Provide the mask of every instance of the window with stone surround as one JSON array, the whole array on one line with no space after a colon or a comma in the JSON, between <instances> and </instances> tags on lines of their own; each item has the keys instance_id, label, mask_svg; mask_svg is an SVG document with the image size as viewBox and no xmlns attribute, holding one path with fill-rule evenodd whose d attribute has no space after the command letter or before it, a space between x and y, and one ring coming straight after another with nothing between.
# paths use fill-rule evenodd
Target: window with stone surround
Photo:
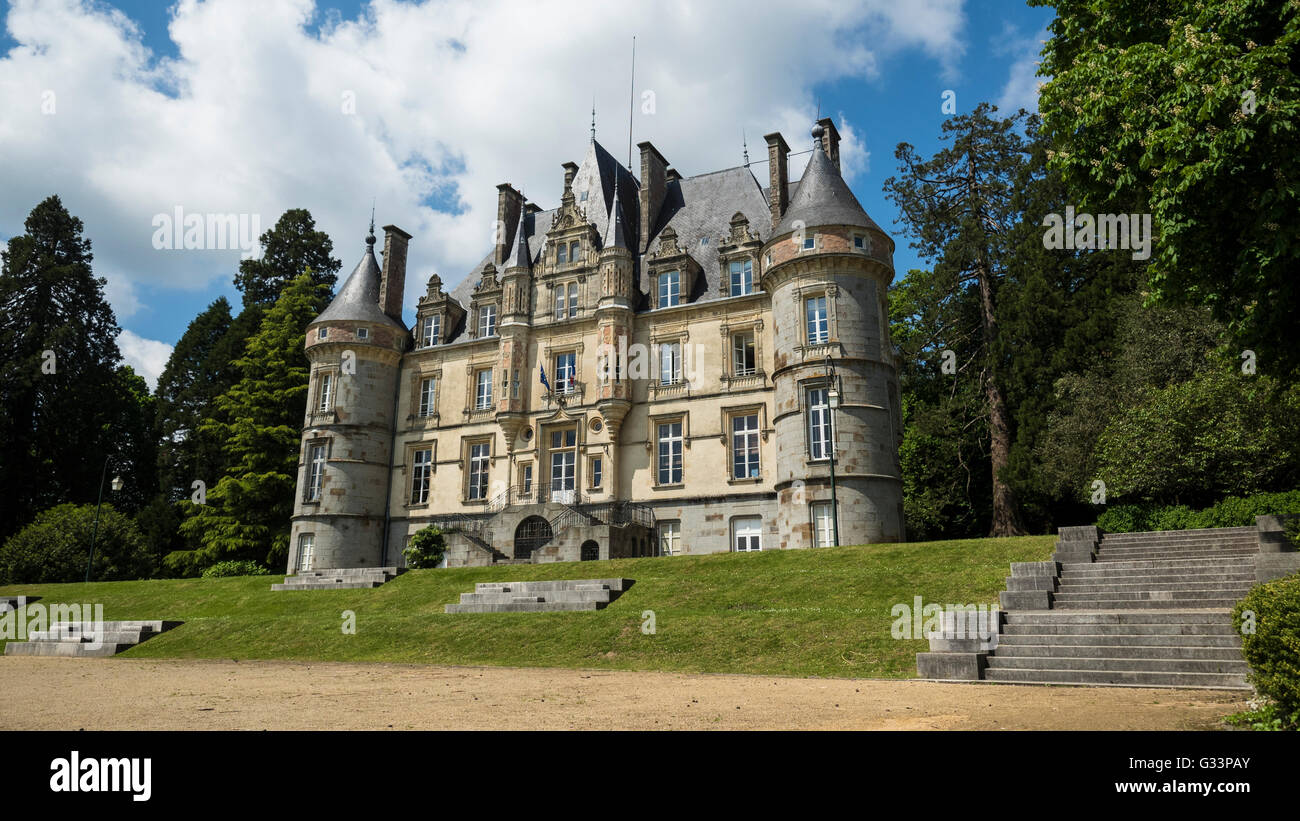
<instances>
[{"instance_id":1,"label":"window with stone surround","mask_svg":"<svg viewBox=\"0 0 1300 821\"><path fill-rule=\"evenodd\" d=\"M760 452L760 435L759 414L755 411L730 415L730 445L732 469L731 476L733 480L761 479Z\"/></svg>"},{"instance_id":2,"label":"window with stone surround","mask_svg":"<svg viewBox=\"0 0 1300 821\"><path fill-rule=\"evenodd\" d=\"M659 547L659 554L665 556L680 555L681 523L678 519L669 521L661 521L657 523Z\"/></svg>"},{"instance_id":3,"label":"window with stone surround","mask_svg":"<svg viewBox=\"0 0 1300 821\"><path fill-rule=\"evenodd\" d=\"M811 345L826 344L829 340L829 320L827 296L823 293L805 298L805 316L806 344Z\"/></svg>"},{"instance_id":4,"label":"window with stone surround","mask_svg":"<svg viewBox=\"0 0 1300 821\"><path fill-rule=\"evenodd\" d=\"M749 331L733 334L731 338L732 344L732 376L750 376L757 373L756 346L756 337L754 332Z\"/></svg>"},{"instance_id":5,"label":"window with stone surround","mask_svg":"<svg viewBox=\"0 0 1300 821\"><path fill-rule=\"evenodd\" d=\"M588 461L588 466L589 488L595 490L602 488L603 484L603 456L591 456Z\"/></svg>"},{"instance_id":6,"label":"window with stone surround","mask_svg":"<svg viewBox=\"0 0 1300 821\"><path fill-rule=\"evenodd\" d=\"M731 525L733 551L738 552L753 552L762 550L762 518L757 516L740 516L732 518Z\"/></svg>"},{"instance_id":7,"label":"window with stone surround","mask_svg":"<svg viewBox=\"0 0 1300 821\"><path fill-rule=\"evenodd\" d=\"M739 296L751 294L754 290L753 273L753 260L747 258L742 260L733 260L729 262L730 288L730 296Z\"/></svg>"},{"instance_id":8,"label":"window with stone surround","mask_svg":"<svg viewBox=\"0 0 1300 821\"><path fill-rule=\"evenodd\" d=\"M815 460L830 459L832 450L831 437L831 412L828 401L828 389L826 385L806 388L806 401L805 412L807 419L807 429L810 459Z\"/></svg>"},{"instance_id":9,"label":"window with stone surround","mask_svg":"<svg viewBox=\"0 0 1300 821\"><path fill-rule=\"evenodd\" d=\"M834 542L834 527L832 506L830 502L817 502L810 505L812 518L813 534L813 543L815 547L823 547L832 546Z\"/></svg>"},{"instance_id":10,"label":"window with stone surround","mask_svg":"<svg viewBox=\"0 0 1300 821\"><path fill-rule=\"evenodd\" d=\"M334 405L335 381L335 375L331 370L318 375L316 397L316 412L323 413L332 410Z\"/></svg>"},{"instance_id":11,"label":"window with stone surround","mask_svg":"<svg viewBox=\"0 0 1300 821\"><path fill-rule=\"evenodd\" d=\"M423 418L431 417L436 411L436 393L437 379L431 376L420 379L418 417Z\"/></svg>"},{"instance_id":12,"label":"window with stone surround","mask_svg":"<svg viewBox=\"0 0 1300 821\"><path fill-rule=\"evenodd\" d=\"M555 387L555 392L562 395L572 394L576 388L577 366L577 355L575 351L567 351L556 354L554 361Z\"/></svg>"},{"instance_id":13,"label":"window with stone surround","mask_svg":"<svg viewBox=\"0 0 1300 821\"><path fill-rule=\"evenodd\" d=\"M296 572L309 571L313 569L315 533L301 533L299 537L296 564Z\"/></svg>"},{"instance_id":14,"label":"window with stone surround","mask_svg":"<svg viewBox=\"0 0 1300 821\"><path fill-rule=\"evenodd\" d=\"M474 377L475 390L473 406L475 410L490 410L493 405L493 387L492 372L490 368L475 370Z\"/></svg>"},{"instance_id":15,"label":"window with stone surround","mask_svg":"<svg viewBox=\"0 0 1300 821\"><path fill-rule=\"evenodd\" d=\"M423 317L420 321L419 348L429 348L438 345L441 339L441 314L434 314Z\"/></svg>"},{"instance_id":16,"label":"window with stone surround","mask_svg":"<svg viewBox=\"0 0 1300 821\"><path fill-rule=\"evenodd\" d=\"M425 446L421 445L411 451L411 472L409 500L411 506L428 504L433 468L433 445Z\"/></svg>"},{"instance_id":17,"label":"window with stone surround","mask_svg":"<svg viewBox=\"0 0 1300 821\"><path fill-rule=\"evenodd\" d=\"M466 463L468 467L466 478L465 498L470 501L487 501L489 482L491 452L491 439L468 441L465 447Z\"/></svg>"},{"instance_id":18,"label":"window with stone surround","mask_svg":"<svg viewBox=\"0 0 1300 821\"><path fill-rule=\"evenodd\" d=\"M657 308L675 307L681 303L681 271L669 271L658 275L658 295Z\"/></svg>"},{"instance_id":19,"label":"window with stone surround","mask_svg":"<svg viewBox=\"0 0 1300 821\"><path fill-rule=\"evenodd\" d=\"M578 282L571 281L566 283L560 283L555 286L555 305L554 318L559 320L576 317L578 313Z\"/></svg>"},{"instance_id":20,"label":"window with stone surround","mask_svg":"<svg viewBox=\"0 0 1300 821\"><path fill-rule=\"evenodd\" d=\"M683 420L679 419L659 422L656 426L657 436L657 486L682 485L684 464L683 453Z\"/></svg>"},{"instance_id":21,"label":"window with stone surround","mask_svg":"<svg viewBox=\"0 0 1300 821\"><path fill-rule=\"evenodd\" d=\"M496 334L497 304L485 304L478 307L478 321L477 326L478 330L477 337L482 338L490 337Z\"/></svg>"},{"instance_id":22,"label":"window with stone surround","mask_svg":"<svg viewBox=\"0 0 1300 821\"><path fill-rule=\"evenodd\" d=\"M308 502L320 502L323 490L323 480L328 453L329 440L321 439L308 441L306 458L307 466L307 480L303 499Z\"/></svg>"}]
</instances>

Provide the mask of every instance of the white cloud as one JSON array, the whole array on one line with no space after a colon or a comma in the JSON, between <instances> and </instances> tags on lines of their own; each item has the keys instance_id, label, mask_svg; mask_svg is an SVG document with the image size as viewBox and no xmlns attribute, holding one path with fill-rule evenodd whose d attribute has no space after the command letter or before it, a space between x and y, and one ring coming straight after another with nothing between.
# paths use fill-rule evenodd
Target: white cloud
<instances>
[{"instance_id":1,"label":"white cloud","mask_svg":"<svg viewBox=\"0 0 1300 821\"><path fill-rule=\"evenodd\" d=\"M139 376L144 377L151 391L155 388L159 377L164 369L173 349L172 345L160 341L143 338L129 330L123 329L117 339L118 347L126 364L130 365Z\"/></svg>"},{"instance_id":2,"label":"white cloud","mask_svg":"<svg viewBox=\"0 0 1300 821\"><path fill-rule=\"evenodd\" d=\"M962 52L962 0L920 2L809 0L793 14L787 5L755 6L751 1L617 4L587 0L527 4L478 0L414 3L374 0L356 21L326 15L318 36L305 29L319 14L310 0L179 0L169 30L179 57L158 61L140 45L139 32L126 17L89 0L14 0L5 22L18 46L0 60L0 179L6 180L0 223L20 225L30 207L57 191L94 241L97 274L109 277L114 308L126 317L139 307L132 285L199 289L236 271L239 250L154 251L152 219L181 205L187 213L259 214L264 230L287 208L307 207L332 238L345 275L360 257L372 197L380 225L394 222L412 233L406 305L410 306L434 269L453 285L487 252L498 182L510 181L547 209L559 203L563 161L580 161L588 138L590 101L597 99L599 140L617 156L626 157L630 40L637 33L635 142L649 139L685 176L741 164L740 135L747 132L755 161L766 153L759 135L781 130L796 151L807 148L816 106L813 85L841 78L878 78L882 62L906 50L919 50L950 74ZM844 121L842 155L847 175L866 174L869 156L857 130ZM453 208L429 204L440 192L454 198ZM646 91L654 94L654 113L639 110Z\"/></svg>"},{"instance_id":3,"label":"white cloud","mask_svg":"<svg viewBox=\"0 0 1300 821\"><path fill-rule=\"evenodd\" d=\"M1042 31L1029 36L1021 36L1013 26L1006 24L1001 36L994 40L993 51L1000 56L1012 56L1013 61L1008 71L1008 78L996 103L1000 113L1004 116L1009 116L1022 108L1031 113L1038 113L1039 87L1045 79L1037 76L1043 41L1049 37L1048 32Z\"/></svg>"}]
</instances>

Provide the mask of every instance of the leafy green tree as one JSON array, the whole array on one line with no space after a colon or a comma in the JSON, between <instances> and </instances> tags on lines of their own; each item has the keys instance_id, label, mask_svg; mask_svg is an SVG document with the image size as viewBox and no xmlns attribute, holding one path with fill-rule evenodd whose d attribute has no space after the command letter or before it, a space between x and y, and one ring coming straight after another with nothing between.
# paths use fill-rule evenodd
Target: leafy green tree
<instances>
[{"instance_id":1,"label":"leafy green tree","mask_svg":"<svg viewBox=\"0 0 1300 821\"><path fill-rule=\"evenodd\" d=\"M948 144L929 159L922 159L913 146L901 142L895 154L900 164L900 176L885 181L887 196L898 206L913 246L923 258L934 261L933 271L910 273L930 281L922 287L941 313L942 338L937 343L963 358L956 364L963 379L976 380L982 395L987 432L992 493L990 535L1018 535L1025 532L1018 499L1005 474L1013 441L1013 420L1006 394L1004 366L997 356L999 328L997 292L1008 265L1009 235L1022 216L1014 209L1013 190L1027 161L1028 148L1020 130L1027 123L1024 111L1005 119L996 118L996 108L981 103L971 114L954 116L943 124L941 140ZM1033 130L1035 123L1032 117L1027 125Z\"/></svg>"},{"instance_id":2,"label":"leafy green tree","mask_svg":"<svg viewBox=\"0 0 1300 821\"><path fill-rule=\"evenodd\" d=\"M182 534L202 545L195 555L170 558L173 568L198 569L224 559L258 560L272 567L286 563L296 480L301 428L305 414L310 366L304 352L304 328L318 313L317 303L328 289L308 272L290 281L273 308L267 313L257 334L249 339L244 356L235 363L242 378L216 401L217 414L204 422L201 428L222 442L228 465L226 472L208 492L206 505L188 505L190 513L181 527Z\"/></svg>"},{"instance_id":3,"label":"leafy green tree","mask_svg":"<svg viewBox=\"0 0 1300 821\"><path fill-rule=\"evenodd\" d=\"M77 505L66 503L40 513L35 520L8 539L0 549L0 583L11 584L62 583L84 581L93 538L95 554L91 580L110 581L147 578L154 567L143 536L132 520L105 502L100 510L97 531L95 525L96 504Z\"/></svg>"},{"instance_id":4,"label":"leafy green tree","mask_svg":"<svg viewBox=\"0 0 1300 821\"><path fill-rule=\"evenodd\" d=\"M149 410L141 384L129 369L119 370L121 356L116 344L119 328L103 293L105 280L93 276L91 242L82 236L83 223L66 210L56 195L36 205L25 221L24 233L10 239L0 259L0 360L6 364L0 372L0 500L0 539L12 534L36 512L66 501L95 502L104 460L112 456L111 471L121 473L130 488L152 481L152 450L136 427Z\"/></svg>"},{"instance_id":5,"label":"leafy green tree","mask_svg":"<svg viewBox=\"0 0 1300 821\"><path fill-rule=\"evenodd\" d=\"M1300 478L1300 388L1286 388L1265 375L1248 376L1225 368L1202 373L1189 381L1172 384L1119 412L1102 433L1097 446L1098 474L1115 500L1205 506L1227 495L1242 495L1294 487Z\"/></svg>"},{"instance_id":6,"label":"leafy green tree","mask_svg":"<svg viewBox=\"0 0 1300 821\"><path fill-rule=\"evenodd\" d=\"M409 544L404 551L404 556L408 567L414 569L438 568L444 556L446 548L444 535L438 527L426 527L416 532L411 538Z\"/></svg>"},{"instance_id":7,"label":"leafy green tree","mask_svg":"<svg viewBox=\"0 0 1300 821\"><path fill-rule=\"evenodd\" d=\"M316 308L318 313L328 305L342 262L332 256L332 242L325 232L316 230L314 219L307 209L290 209L281 216L274 227L260 236L262 255L258 258L241 261L234 285L242 292L244 306L273 304L289 282L310 270L315 283L325 286L318 293Z\"/></svg>"},{"instance_id":8,"label":"leafy green tree","mask_svg":"<svg viewBox=\"0 0 1300 821\"><path fill-rule=\"evenodd\" d=\"M1300 371L1300 340L1293 330L1300 305L1300 223L1300 153L1294 149L1300 136L1300 11L1295 4L1266 0L1189 3L1177 0L1029 0L1031 5L1056 9L1039 73L1049 79L1039 97L1046 130L1054 145L1051 163L1079 198L1078 207L1100 213L1150 212L1155 236L1148 289L1156 302L1208 306L1233 334L1237 344L1258 352L1261 370L1285 377Z\"/></svg>"}]
</instances>

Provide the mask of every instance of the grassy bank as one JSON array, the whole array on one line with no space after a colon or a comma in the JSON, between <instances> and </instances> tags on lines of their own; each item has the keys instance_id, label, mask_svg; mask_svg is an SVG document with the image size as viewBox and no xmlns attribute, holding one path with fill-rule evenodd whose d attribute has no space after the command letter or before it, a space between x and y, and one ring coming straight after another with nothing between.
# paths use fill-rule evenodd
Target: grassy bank
<instances>
[{"instance_id":1,"label":"grassy bank","mask_svg":"<svg viewBox=\"0 0 1300 821\"><path fill-rule=\"evenodd\" d=\"M1013 561L1041 561L1050 555L1055 536L861 546L845 548L409 572L379 589L272 593L269 588L278 576L0 587L0 594L42 596L41 603L103 603L105 619L170 619L186 623L123 654L123 658L212 658L356 661L870 677L915 677L915 653L926 648L924 640L893 640L891 608L921 595L925 603L995 603ZM484 581L620 577L636 579L636 585L604 611L576 613L444 615L443 606ZM655 611L656 634L642 634L642 613ZM356 614L356 635L342 634L343 612Z\"/></svg>"}]
</instances>

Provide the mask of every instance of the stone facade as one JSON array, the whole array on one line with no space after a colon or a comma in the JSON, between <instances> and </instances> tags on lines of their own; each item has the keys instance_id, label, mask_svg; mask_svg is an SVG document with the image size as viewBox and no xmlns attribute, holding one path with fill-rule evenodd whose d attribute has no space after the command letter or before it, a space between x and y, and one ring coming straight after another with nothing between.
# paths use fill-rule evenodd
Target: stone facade
<instances>
[{"instance_id":1,"label":"stone facade","mask_svg":"<svg viewBox=\"0 0 1300 821\"><path fill-rule=\"evenodd\" d=\"M787 145L778 133L768 138L771 171L765 188L746 166L683 179L650 143L641 143L641 183L593 139L582 164L565 163L561 205L543 212L508 185L499 186L497 240L484 261L450 294L431 275L411 329L400 321L408 234L388 225L382 269L370 248L335 300L308 329L307 349L312 371L290 555L290 569L403 565L402 549L415 531L435 523L449 534L448 565L472 565L817 546L833 540L831 452L841 545L904 539L898 450L901 428L895 351L888 340L886 291L893 276L892 241L862 210L838 173L838 136L828 119L813 130L820 146L799 183L786 182Z\"/></svg>"}]
</instances>

